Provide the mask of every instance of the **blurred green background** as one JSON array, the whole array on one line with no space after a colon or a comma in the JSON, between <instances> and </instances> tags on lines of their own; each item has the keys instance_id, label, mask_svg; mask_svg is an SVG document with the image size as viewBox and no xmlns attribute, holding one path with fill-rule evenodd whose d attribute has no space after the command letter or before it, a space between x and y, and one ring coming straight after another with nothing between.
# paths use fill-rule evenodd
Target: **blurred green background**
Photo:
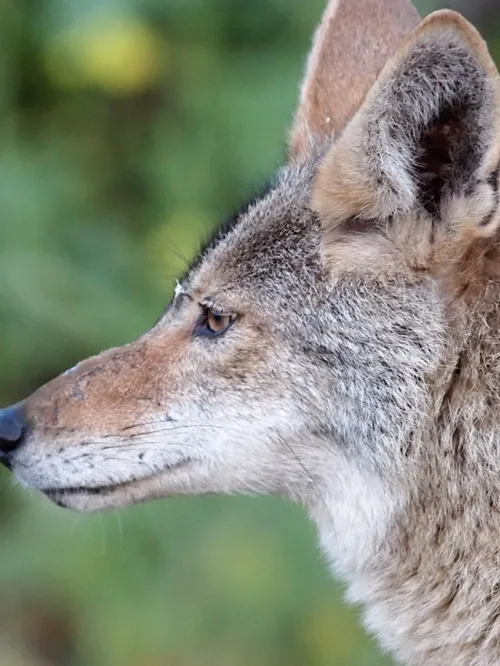
<instances>
[{"instance_id":1,"label":"blurred green background","mask_svg":"<svg viewBox=\"0 0 500 666\"><path fill-rule=\"evenodd\" d=\"M16 401L84 356L129 340L150 326L171 296L174 280L203 238L279 164L308 45L324 0L0 0L0 405ZM0 666L379 666L389 664L360 627L358 612L343 605L341 588L330 578L315 543L314 529L299 510L276 499L211 498L167 500L98 516L80 516L54 507L39 495L16 488L8 473L0 474ZM456 4L490 33L493 52L500 53L498 0L457 0ZM423 14L436 6L431 0L418 4Z\"/></svg>"}]
</instances>

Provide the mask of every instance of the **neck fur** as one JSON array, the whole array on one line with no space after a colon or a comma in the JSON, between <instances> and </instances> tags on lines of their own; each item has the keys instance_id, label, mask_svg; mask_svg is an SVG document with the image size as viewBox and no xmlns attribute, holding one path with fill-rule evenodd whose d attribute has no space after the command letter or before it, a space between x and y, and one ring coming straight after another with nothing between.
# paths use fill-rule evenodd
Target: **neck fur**
<instances>
[{"instance_id":1,"label":"neck fur","mask_svg":"<svg viewBox=\"0 0 500 666\"><path fill-rule=\"evenodd\" d=\"M459 665L484 666L500 663L500 457L498 450L500 435L500 336L491 334L499 329L496 309L481 315L481 325L469 328L466 343L454 354L456 363L440 386L438 381L431 390L433 408L426 434L410 447L406 477L391 482L350 469L341 470L346 483L330 491L312 506L311 514L318 526L322 546L333 568L348 584L347 597L351 602L364 605L365 626L377 635L383 647L407 666Z\"/></svg>"}]
</instances>

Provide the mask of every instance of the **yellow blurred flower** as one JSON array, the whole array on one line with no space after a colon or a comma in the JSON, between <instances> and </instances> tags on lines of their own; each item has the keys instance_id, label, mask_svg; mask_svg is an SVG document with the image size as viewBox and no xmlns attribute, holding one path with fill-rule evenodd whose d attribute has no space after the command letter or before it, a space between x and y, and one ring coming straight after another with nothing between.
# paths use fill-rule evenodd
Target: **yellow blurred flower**
<instances>
[{"instance_id":1,"label":"yellow blurred flower","mask_svg":"<svg viewBox=\"0 0 500 666\"><path fill-rule=\"evenodd\" d=\"M45 60L48 74L56 84L65 87L77 87L93 85L115 94L130 94L144 89L153 83L165 69L165 48L160 37L153 29L136 18L122 15L99 15L59 34L47 47Z\"/></svg>"}]
</instances>

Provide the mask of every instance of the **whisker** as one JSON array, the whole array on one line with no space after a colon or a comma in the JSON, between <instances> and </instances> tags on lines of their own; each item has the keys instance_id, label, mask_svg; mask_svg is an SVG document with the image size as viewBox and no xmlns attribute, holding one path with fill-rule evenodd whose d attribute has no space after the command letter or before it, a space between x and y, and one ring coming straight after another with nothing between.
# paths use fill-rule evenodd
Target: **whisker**
<instances>
[{"instance_id":1,"label":"whisker","mask_svg":"<svg viewBox=\"0 0 500 666\"><path fill-rule=\"evenodd\" d=\"M120 512L115 508L114 512L116 517L117 522L120 544L123 548L124 539L123 526Z\"/></svg>"},{"instance_id":2,"label":"whisker","mask_svg":"<svg viewBox=\"0 0 500 666\"><path fill-rule=\"evenodd\" d=\"M193 428L209 428L222 430L228 432L233 432L239 435L245 434L244 431L214 424L191 423L189 424L184 424L176 426L169 426L162 428L135 433L128 435L129 438L138 437L155 434L161 434L167 432Z\"/></svg>"},{"instance_id":3,"label":"whisker","mask_svg":"<svg viewBox=\"0 0 500 666\"><path fill-rule=\"evenodd\" d=\"M165 240L167 241L167 244L169 244L171 249L173 253L178 259L182 261L186 268L189 268L190 264L190 260L184 255L172 240L172 239L167 236Z\"/></svg>"},{"instance_id":4,"label":"whisker","mask_svg":"<svg viewBox=\"0 0 500 666\"><path fill-rule=\"evenodd\" d=\"M308 468L301 458L291 445L283 438L281 438L282 443L283 443L295 459L311 482L315 487L316 482L313 476L310 472ZM331 509L325 500L323 494L317 494L318 499L326 510L327 514L332 517Z\"/></svg>"},{"instance_id":5,"label":"whisker","mask_svg":"<svg viewBox=\"0 0 500 666\"><path fill-rule=\"evenodd\" d=\"M106 538L105 529L102 517L102 514L98 514L99 518L99 522L101 537L101 556L104 556L106 553Z\"/></svg>"}]
</instances>

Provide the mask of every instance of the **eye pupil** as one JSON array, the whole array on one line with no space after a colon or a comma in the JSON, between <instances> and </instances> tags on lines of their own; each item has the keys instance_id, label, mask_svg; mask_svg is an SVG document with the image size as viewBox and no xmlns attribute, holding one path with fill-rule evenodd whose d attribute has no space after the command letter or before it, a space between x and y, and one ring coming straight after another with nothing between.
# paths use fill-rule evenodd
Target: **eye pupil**
<instances>
[{"instance_id":1,"label":"eye pupil","mask_svg":"<svg viewBox=\"0 0 500 666\"><path fill-rule=\"evenodd\" d=\"M230 327L234 320L234 316L229 314L224 314L217 312L215 312L209 308L206 308L199 320L194 330L194 335L201 336L211 337L219 335L225 332Z\"/></svg>"},{"instance_id":2,"label":"eye pupil","mask_svg":"<svg viewBox=\"0 0 500 666\"><path fill-rule=\"evenodd\" d=\"M230 322L229 316L219 314L209 311L207 318L207 325L212 331L217 333L221 332L226 329Z\"/></svg>"}]
</instances>

